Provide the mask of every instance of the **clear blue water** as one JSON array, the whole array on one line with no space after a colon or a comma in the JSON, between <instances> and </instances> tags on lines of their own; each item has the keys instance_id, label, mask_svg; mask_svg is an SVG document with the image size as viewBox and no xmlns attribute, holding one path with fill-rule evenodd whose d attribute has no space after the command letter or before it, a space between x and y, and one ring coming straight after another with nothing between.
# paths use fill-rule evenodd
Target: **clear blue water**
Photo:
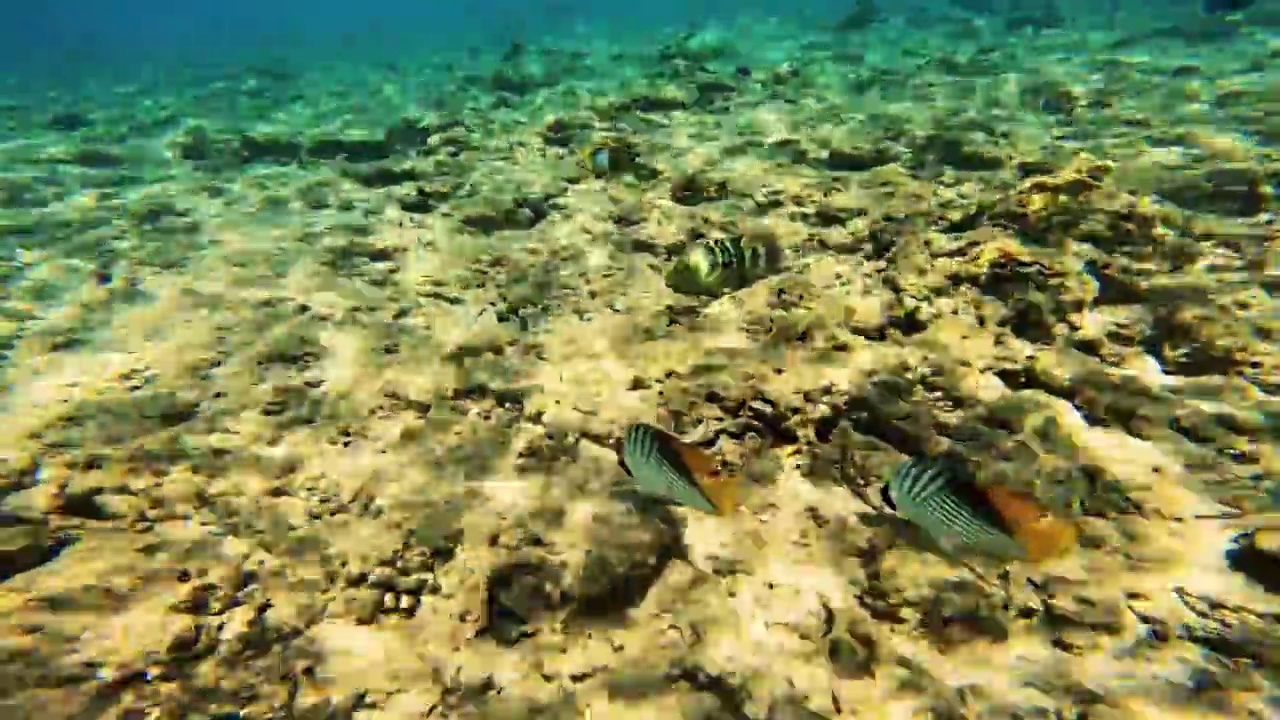
<instances>
[{"instance_id":1,"label":"clear blue water","mask_svg":"<svg viewBox=\"0 0 1280 720\"><path fill-rule=\"evenodd\" d=\"M503 46L514 40L548 43L575 34L622 40L711 23L774 18L808 29L834 21L850 8L848 0L736 0L658 0L650 2L605 3L580 0L485 0L481 2L446 2L401 0L361 3L289 0L176 3L159 0L50 0L43 2L7 3L0 29L0 72L16 80L69 79L78 73L110 71L126 76L140 68L177 63L230 64L243 60L260 61L263 56L387 61L423 53ZM1073 26L1107 26L1114 8L1141 14L1164 10L1131 0L1079 0L1062 5ZM884 12L919 26L950 9L945 0L907 0L881 3ZM1194 2L1173 2L1168 9L1175 16L1193 9ZM1009 7L1031 6L1020 0Z\"/></svg>"},{"instance_id":2,"label":"clear blue water","mask_svg":"<svg viewBox=\"0 0 1280 720\"><path fill-rule=\"evenodd\" d=\"M154 0L116 0L112 2L55 0L20 4L5 10L5 22L0 28L0 67L12 75L43 76L109 69L125 74L133 67L170 62L233 63L242 58L256 59L265 54L334 57L335 53L353 59L385 60L425 52L505 45L514 39L530 42L549 40L583 30L594 35L619 38L712 21L730 21L743 17L820 18L840 14L847 4L831 0L799 4L774 0L731 2L723 0L663 1L619 4L564 0L490 0L466 3L400 0L360 4L290 0L177 3Z\"/></svg>"}]
</instances>

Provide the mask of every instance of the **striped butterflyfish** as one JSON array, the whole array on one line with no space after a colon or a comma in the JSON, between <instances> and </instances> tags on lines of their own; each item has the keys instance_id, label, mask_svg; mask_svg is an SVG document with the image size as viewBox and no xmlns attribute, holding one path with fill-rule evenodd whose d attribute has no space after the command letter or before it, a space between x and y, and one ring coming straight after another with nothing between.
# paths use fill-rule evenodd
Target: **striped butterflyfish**
<instances>
[{"instance_id":1,"label":"striped butterflyfish","mask_svg":"<svg viewBox=\"0 0 1280 720\"><path fill-rule=\"evenodd\" d=\"M781 246L773 238L749 239L740 237L706 239L695 243L684 251L665 276L666 284L674 291L682 294L714 297L743 288L758 280L781 270L784 255Z\"/></svg>"},{"instance_id":2,"label":"striped butterflyfish","mask_svg":"<svg viewBox=\"0 0 1280 720\"><path fill-rule=\"evenodd\" d=\"M881 490L881 498L889 508L908 521L919 527L941 546L952 551L972 550L998 559L1039 561L1065 554L1077 544L1077 531L1072 523L1054 516L1029 495L998 485L982 487L959 459L944 457L912 458L901 465Z\"/></svg>"},{"instance_id":3,"label":"striped butterflyfish","mask_svg":"<svg viewBox=\"0 0 1280 720\"><path fill-rule=\"evenodd\" d=\"M627 427L622 444L622 459L639 492L710 513L723 515L732 512L737 506L739 478L722 470L717 460L701 449L682 441L657 427L642 422Z\"/></svg>"}]
</instances>

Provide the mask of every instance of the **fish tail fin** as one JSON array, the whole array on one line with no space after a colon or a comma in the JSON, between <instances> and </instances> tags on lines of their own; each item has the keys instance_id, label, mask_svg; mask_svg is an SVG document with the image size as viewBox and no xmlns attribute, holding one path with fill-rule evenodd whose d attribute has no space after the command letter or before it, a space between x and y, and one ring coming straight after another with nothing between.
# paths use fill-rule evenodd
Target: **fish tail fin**
<instances>
[{"instance_id":1,"label":"fish tail fin","mask_svg":"<svg viewBox=\"0 0 1280 720\"><path fill-rule=\"evenodd\" d=\"M737 509L739 502L741 483L740 475L726 473L718 473L698 478L698 484L703 493L716 509L718 515L729 515Z\"/></svg>"},{"instance_id":2,"label":"fish tail fin","mask_svg":"<svg viewBox=\"0 0 1280 720\"><path fill-rule=\"evenodd\" d=\"M1014 537L1024 549L1028 561L1036 562L1063 556L1078 544L1078 531L1073 523L1056 517L1047 516L1021 527Z\"/></svg>"},{"instance_id":3,"label":"fish tail fin","mask_svg":"<svg viewBox=\"0 0 1280 720\"><path fill-rule=\"evenodd\" d=\"M725 472L716 467L713 460L706 453L695 447L679 443L677 449L686 466L692 471L693 478L699 489L719 515L729 515L738 507L740 494L741 480L739 475Z\"/></svg>"},{"instance_id":4,"label":"fish tail fin","mask_svg":"<svg viewBox=\"0 0 1280 720\"><path fill-rule=\"evenodd\" d=\"M1078 542L1078 531L1074 523L1056 516L1043 507L1033 495L1000 486L991 486L984 489L988 499L1004 520L1013 537L1023 549L1025 558L1033 562L1046 560L1063 555L1070 551Z\"/></svg>"}]
</instances>

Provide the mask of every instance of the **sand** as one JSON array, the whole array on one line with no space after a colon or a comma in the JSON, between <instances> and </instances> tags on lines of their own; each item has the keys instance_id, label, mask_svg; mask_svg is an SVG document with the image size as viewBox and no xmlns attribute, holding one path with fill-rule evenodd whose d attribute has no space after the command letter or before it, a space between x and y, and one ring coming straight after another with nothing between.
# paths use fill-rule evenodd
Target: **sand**
<instances>
[{"instance_id":1,"label":"sand","mask_svg":"<svg viewBox=\"0 0 1280 720\"><path fill-rule=\"evenodd\" d=\"M449 67L191 70L188 77L28 100L12 89L0 156L0 345L6 390L0 408L0 705L6 718L732 718L1269 718L1278 713L1280 522L1188 519L1195 514L1276 511L1280 472L1280 249L1271 187L1280 172L1280 49L1264 11L1246 24L1137 25L1108 32L1030 27L1010 36L993 21L938 18L926 34L888 24L836 34L759 25L622 49L530 47ZM878 485L908 454L961 451L988 481L1017 485L1080 525L1079 550L1037 567L939 555L876 504ZM631 422L655 422L708 449L747 479L743 507L727 518L634 502L612 445ZM784 271L719 298L682 297L663 285L663 272L689 241L746 235L774 237L788 253ZM639 167L594 177L578 154L606 139L633 148Z\"/></svg>"}]
</instances>

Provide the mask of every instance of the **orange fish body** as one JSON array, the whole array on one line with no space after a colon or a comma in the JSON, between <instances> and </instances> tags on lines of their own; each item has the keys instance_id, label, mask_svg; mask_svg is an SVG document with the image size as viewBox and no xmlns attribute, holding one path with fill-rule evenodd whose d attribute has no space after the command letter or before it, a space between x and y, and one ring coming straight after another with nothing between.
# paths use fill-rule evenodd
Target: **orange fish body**
<instances>
[{"instance_id":1,"label":"orange fish body","mask_svg":"<svg viewBox=\"0 0 1280 720\"><path fill-rule=\"evenodd\" d=\"M724 472L717 460L708 453L699 448L673 438L674 447L682 460L693 476L694 481L715 507L719 515L731 514L738 506L738 490L741 482L738 476Z\"/></svg>"},{"instance_id":2,"label":"orange fish body","mask_svg":"<svg viewBox=\"0 0 1280 720\"><path fill-rule=\"evenodd\" d=\"M642 493L659 497L712 514L725 515L734 511L738 504L738 489L741 480L737 475L724 472L717 460L704 450L680 440L670 433L657 427L643 423L636 423L627 428L621 445L622 463Z\"/></svg>"},{"instance_id":3,"label":"orange fish body","mask_svg":"<svg viewBox=\"0 0 1280 720\"><path fill-rule=\"evenodd\" d=\"M1015 540L1024 548L1027 560L1034 562L1046 560L1063 555L1076 546L1078 539L1078 531L1072 523L1054 516L1029 495L1000 486L989 486L982 489L991 505L1002 517Z\"/></svg>"}]
</instances>

